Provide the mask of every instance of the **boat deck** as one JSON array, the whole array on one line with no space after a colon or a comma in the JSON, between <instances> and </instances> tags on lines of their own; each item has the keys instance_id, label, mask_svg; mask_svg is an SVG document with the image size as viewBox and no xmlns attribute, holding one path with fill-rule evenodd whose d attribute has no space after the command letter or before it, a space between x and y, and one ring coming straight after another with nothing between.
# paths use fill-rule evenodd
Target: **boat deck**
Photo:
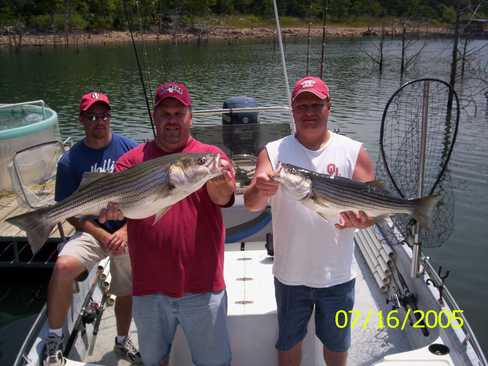
<instances>
[{"instance_id":1,"label":"boat deck","mask_svg":"<svg viewBox=\"0 0 488 366\"><path fill-rule=\"evenodd\" d=\"M272 260L263 249L264 242L247 243L245 251L239 251L240 244L226 244L225 261L225 277L228 295L228 324L233 355L233 365L270 365L277 364L277 357L274 345L277 335L276 303L274 297L274 288L272 272ZM378 329L376 319L364 324L365 314L369 311L376 315L380 310L386 311L390 310L385 301L360 252L356 249L356 255L359 271L356 281L356 309L362 312L363 316L353 329L352 346L349 353L348 365L371 365L382 360L385 355L412 350L406 333L398 329ZM118 359L112 351L115 333L113 306L105 310L93 354L87 357L86 362L104 365L127 365L126 361ZM315 336L314 322L311 320L303 348L303 356L302 365L324 366L321 343ZM185 339L179 328L174 342L171 358L171 365L191 366L191 358ZM137 342L136 328L132 323L131 336Z\"/></svg>"}]
</instances>

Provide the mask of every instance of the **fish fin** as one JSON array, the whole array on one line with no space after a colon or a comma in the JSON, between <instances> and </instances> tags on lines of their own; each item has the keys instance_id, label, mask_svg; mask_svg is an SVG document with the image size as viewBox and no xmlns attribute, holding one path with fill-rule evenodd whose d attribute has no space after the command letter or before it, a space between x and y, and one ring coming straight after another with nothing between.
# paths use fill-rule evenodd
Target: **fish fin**
<instances>
[{"instance_id":1,"label":"fish fin","mask_svg":"<svg viewBox=\"0 0 488 366\"><path fill-rule=\"evenodd\" d=\"M419 224L419 225L428 230L432 229L432 223L433 211L441 199L441 195L436 194L414 200L416 201L414 211L412 215L416 220Z\"/></svg>"},{"instance_id":2,"label":"fish fin","mask_svg":"<svg viewBox=\"0 0 488 366\"><path fill-rule=\"evenodd\" d=\"M28 241L34 254L43 246L48 239L51 232L56 224L50 223L47 220L47 208L42 208L37 210L12 217L5 220L9 223L18 227L26 232L27 238Z\"/></svg>"},{"instance_id":3,"label":"fish fin","mask_svg":"<svg viewBox=\"0 0 488 366\"><path fill-rule=\"evenodd\" d=\"M82 174L82 179L80 183L78 191L79 190L80 190L85 186L103 177L113 174L114 173L108 172L86 172Z\"/></svg>"},{"instance_id":4,"label":"fish fin","mask_svg":"<svg viewBox=\"0 0 488 366\"><path fill-rule=\"evenodd\" d=\"M155 216L154 218L153 225L155 225L164 214L168 211L171 206L170 207L166 207L158 212L153 216Z\"/></svg>"}]
</instances>

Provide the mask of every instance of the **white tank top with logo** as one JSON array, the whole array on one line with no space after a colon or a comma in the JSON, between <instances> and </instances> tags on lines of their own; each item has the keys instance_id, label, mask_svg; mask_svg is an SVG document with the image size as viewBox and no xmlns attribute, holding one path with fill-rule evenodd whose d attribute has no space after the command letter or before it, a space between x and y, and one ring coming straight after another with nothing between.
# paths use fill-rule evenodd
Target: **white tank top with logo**
<instances>
[{"instance_id":1,"label":"white tank top with logo","mask_svg":"<svg viewBox=\"0 0 488 366\"><path fill-rule=\"evenodd\" d=\"M280 188L277 193L271 198L274 253L273 275L281 282L288 285L301 285L320 288L332 286L347 282L355 277L356 267L353 254L354 250L353 229L337 230L333 225L338 222L339 217L333 220L327 221L313 211L291 197ZM326 145L316 151L307 149L293 136L288 136L279 140L268 143L266 149L273 168L277 168L278 162L290 163L314 171L348 178L352 178L359 151L362 144L347 137L330 132L330 137Z\"/></svg>"}]
</instances>

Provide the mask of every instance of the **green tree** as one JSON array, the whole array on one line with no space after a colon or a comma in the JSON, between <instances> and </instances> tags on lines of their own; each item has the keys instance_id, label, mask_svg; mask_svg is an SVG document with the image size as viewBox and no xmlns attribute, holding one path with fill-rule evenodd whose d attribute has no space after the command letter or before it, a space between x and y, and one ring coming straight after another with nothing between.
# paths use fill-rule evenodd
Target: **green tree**
<instances>
[{"instance_id":1,"label":"green tree","mask_svg":"<svg viewBox=\"0 0 488 366\"><path fill-rule=\"evenodd\" d=\"M212 12L219 15L224 14L232 14L234 11L234 1L232 0L215 0L215 5L211 6L211 8Z\"/></svg>"}]
</instances>

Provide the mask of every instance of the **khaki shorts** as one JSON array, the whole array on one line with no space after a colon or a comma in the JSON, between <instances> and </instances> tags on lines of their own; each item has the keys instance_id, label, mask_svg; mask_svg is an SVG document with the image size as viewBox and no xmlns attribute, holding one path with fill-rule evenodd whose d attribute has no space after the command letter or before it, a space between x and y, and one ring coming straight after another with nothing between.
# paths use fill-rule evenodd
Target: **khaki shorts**
<instances>
[{"instance_id":1,"label":"khaki shorts","mask_svg":"<svg viewBox=\"0 0 488 366\"><path fill-rule=\"evenodd\" d=\"M76 232L66 244L61 249L59 256L65 255L74 257L80 260L81 264L89 271L101 260L105 258L109 255L101 246L97 240L90 234L83 232ZM130 259L128 253L116 256L110 256L110 265L111 279L110 292L117 296L126 296L132 294L132 277Z\"/></svg>"}]
</instances>

